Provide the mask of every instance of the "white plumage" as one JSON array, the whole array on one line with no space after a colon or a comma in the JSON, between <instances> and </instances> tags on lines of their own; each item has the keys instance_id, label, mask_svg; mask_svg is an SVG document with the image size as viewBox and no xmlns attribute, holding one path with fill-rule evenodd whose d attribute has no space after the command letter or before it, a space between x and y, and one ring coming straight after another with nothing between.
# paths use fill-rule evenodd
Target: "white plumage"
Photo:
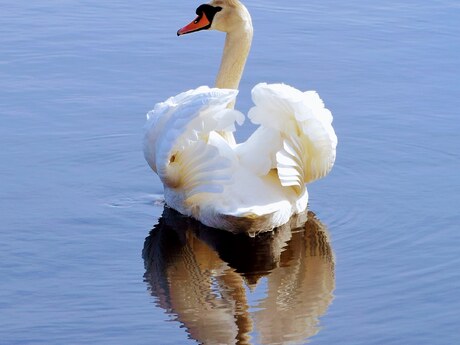
<instances>
[{"instance_id":1,"label":"white plumage","mask_svg":"<svg viewBox=\"0 0 460 345\"><path fill-rule=\"evenodd\" d=\"M223 60L217 80L218 88L201 87L180 94L156 105L147 115L144 140L144 155L151 168L157 173L164 185L166 204L182 213L195 218L208 226L235 232L244 232L251 234L270 230L287 222L292 215L303 211L307 208L308 194L305 184L325 176L331 169L335 160L337 140L332 124L332 115L315 91L302 92L288 85L260 83L252 89L253 106L248 113L249 120L259 126L246 142L236 145L233 138L236 123L241 126L245 118L241 112L232 109L238 92L237 88L249 48L246 52L233 46L239 42L234 37L244 41L243 46L249 46L252 38L252 28L249 14L242 4L234 0L228 1L216 0L222 10L216 10L214 2L204 9L202 17L214 17L210 27L225 31L225 24L229 26ZM198 18L178 33L198 31L195 26L203 21L198 10ZM229 72L228 66L240 66Z\"/></svg>"},{"instance_id":2,"label":"white plumage","mask_svg":"<svg viewBox=\"0 0 460 345\"><path fill-rule=\"evenodd\" d=\"M194 217L206 225L231 231L254 233L270 230L287 222L293 214L304 211L307 205L308 195L305 184L326 175L332 167L335 159L337 139L331 125L332 117L317 94L313 92L303 93L287 85L262 83L253 88L252 94L255 105L249 112L249 119L260 127L245 142L233 147L215 131L235 131L235 122L241 125L245 117L240 112L226 108L227 104L234 101L238 91L203 87L185 92L156 105L149 114L145 127L144 150L146 160L164 183L166 204L184 214Z\"/></svg>"}]
</instances>

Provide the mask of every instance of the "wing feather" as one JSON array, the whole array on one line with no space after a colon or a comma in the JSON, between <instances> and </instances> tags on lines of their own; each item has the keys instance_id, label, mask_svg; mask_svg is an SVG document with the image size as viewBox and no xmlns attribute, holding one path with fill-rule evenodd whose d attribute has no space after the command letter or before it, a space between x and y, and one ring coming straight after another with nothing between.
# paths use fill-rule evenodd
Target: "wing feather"
<instances>
[{"instance_id":1,"label":"wing feather","mask_svg":"<svg viewBox=\"0 0 460 345\"><path fill-rule=\"evenodd\" d=\"M282 84L270 84L260 83L253 88L252 94L255 105L249 112L249 117L253 123L276 131L281 139L279 146L274 149L276 165L280 181L283 186L294 187L299 194L304 191L304 185L328 174L334 164L336 153L337 139L332 124L332 113L324 107L324 103L316 92L310 91L304 93L292 87Z\"/></svg>"},{"instance_id":2,"label":"wing feather","mask_svg":"<svg viewBox=\"0 0 460 345\"><path fill-rule=\"evenodd\" d=\"M217 181L228 179L228 175L221 173L220 170L228 169L231 164L227 157L221 157L220 149L208 143L211 132L215 130L233 131L235 122L241 124L244 120L244 115L237 111L226 109L227 105L234 100L238 92L237 90L223 89L213 89L206 87L201 87L180 94L156 105L152 111L147 114L147 120L144 130L144 156L151 167L158 175L164 184L170 187L175 187L179 185L188 186L191 194L195 193L199 190L218 190Z\"/></svg>"}]
</instances>

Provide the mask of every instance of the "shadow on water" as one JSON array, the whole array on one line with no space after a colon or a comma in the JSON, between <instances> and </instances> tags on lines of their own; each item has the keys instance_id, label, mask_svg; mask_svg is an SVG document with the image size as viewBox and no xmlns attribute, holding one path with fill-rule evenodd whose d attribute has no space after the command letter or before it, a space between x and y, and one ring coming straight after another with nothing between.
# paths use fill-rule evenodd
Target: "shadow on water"
<instances>
[{"instance_id":1,"label":"shadow on water","mask_svg":"<svg viewBox=\"0 0 460 345\"><path fill-rule=\"evenodd\" d=\"M190 337L202 344L251 344L251 336L256 335L258 344L300 343L319 331L318 318L325 313L333 298L333 291L335 286L333 253L329 242L327 228L310 212L292 219L291 223L276 230L253 238L245 235L235 235L206 227L193 220L165 207L163 214L145 241L143 255L146 271L144 277L158 305L184 325ZM257 294L257 302L250 304L249 297L266 278L266 286L262 294Z\"/></svg>"}]
</instances>

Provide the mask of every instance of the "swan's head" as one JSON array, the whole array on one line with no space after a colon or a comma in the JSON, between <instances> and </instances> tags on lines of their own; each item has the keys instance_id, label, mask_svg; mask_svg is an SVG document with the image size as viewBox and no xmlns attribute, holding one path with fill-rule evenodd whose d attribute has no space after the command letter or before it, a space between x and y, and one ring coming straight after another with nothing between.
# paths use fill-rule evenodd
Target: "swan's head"
<instances>
[{"instance_id":1,"label":"swan's head","mask_svg":"<svg viewBox=\"0 0 460 345\"><path fill-rule=\"evenodd\" d=\"M197 17L190 23L177 31L178 36L202 30L209 30L207 29L222 31L228 33L243 28L252 30L251 18L246 8L237 0L214 0L207 4L201 4L196 10Z\"/></svg>"}]
</instances>

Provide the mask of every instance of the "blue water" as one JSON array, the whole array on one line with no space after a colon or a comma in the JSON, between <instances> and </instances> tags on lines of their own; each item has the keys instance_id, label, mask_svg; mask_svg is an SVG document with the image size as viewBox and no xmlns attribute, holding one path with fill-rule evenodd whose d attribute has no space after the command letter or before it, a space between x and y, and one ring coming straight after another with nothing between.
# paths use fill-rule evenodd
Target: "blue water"
<instances>
[{"instance_id":1,"label":"blue water","mask_svg":"<svg viewBox=\"0 0 460 345\"><path fill-rule=\"evenodd\" d=\"M156 102L196 86L213 83L223 44L223 34L206 31L178 38L175 31L193 18L198 2L144 1L109 1L45 0L23 1L2 0L0 24L0 344L192 344L221 335L220 330L237 330L240 343L261 343L366 344L455 344L460 342L459 258L460 122L457 117L460 106L460 4L454 0L405 1L391 0L382 4L359 0L344 2L333 0L288 4L273 0L245 1L253 17L255 36L236 107L245 112L251 107L250 90L257 82L284 82L300 89L316 89L332 112L339 141L336 166L328 177L309 186L310 207L319 223L316 238L321 238L325 251L307 251L315 242L298 242L309 227L295 228L294 235L279 235L250 244L238 239L231 253L214 235L173 215L163 217L162 186L142 158L141 139L145 114ZM206 294L184 294L172 287L204 283L203 276L188 276L189 270L173 275L190 256L199 263L200 272L212 272ZM223 323L213 327L201 321L219 308L200 309L202 296L235 302L236 308L222 307ZM253 127L247 123L236 137L246 139ZM276 333L283 321L297 330ZM289 273L290 289L276 288ZM185 295L193 296L189 310L182 305ZM172 247L155 239L173 237ZM272 303L279 290L280 304ZM233 285L239 294L227 294ZM239 249L246 260L237 261ZM155 255L146 254L153 245Z\"/></svg>"}]
</instances>

